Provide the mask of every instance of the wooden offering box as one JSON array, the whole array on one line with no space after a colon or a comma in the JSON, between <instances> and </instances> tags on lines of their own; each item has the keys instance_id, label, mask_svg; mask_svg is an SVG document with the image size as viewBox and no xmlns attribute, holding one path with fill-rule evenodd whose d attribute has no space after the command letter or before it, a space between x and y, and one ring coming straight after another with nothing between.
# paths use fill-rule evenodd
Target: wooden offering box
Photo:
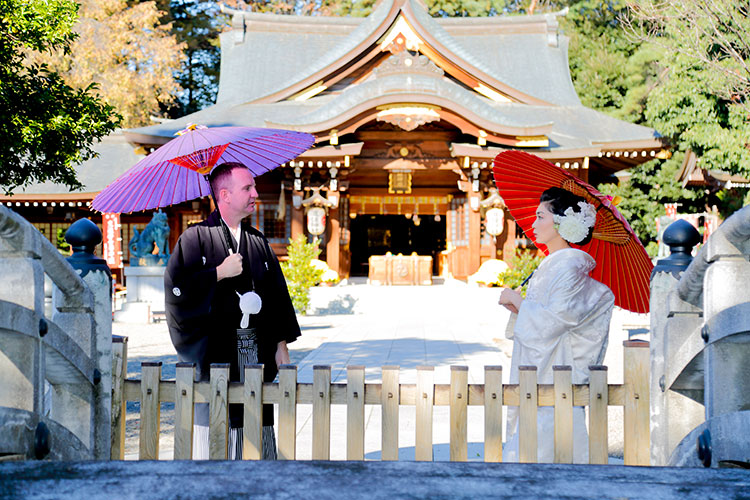
<instances>
[{"instance_id":1,"label":"wooden offering box","mask_svg":"<svg viewBox=\"0 0 750 500\"><path fill-rule=\"evenodd\" d=\"M369 261L369 280L370 284L381 285L432 285L432 256L422 256L414 254L406 256L402 255L391 255L390 253L382 256L370 256Z\"/></svg>"}]
</instances>

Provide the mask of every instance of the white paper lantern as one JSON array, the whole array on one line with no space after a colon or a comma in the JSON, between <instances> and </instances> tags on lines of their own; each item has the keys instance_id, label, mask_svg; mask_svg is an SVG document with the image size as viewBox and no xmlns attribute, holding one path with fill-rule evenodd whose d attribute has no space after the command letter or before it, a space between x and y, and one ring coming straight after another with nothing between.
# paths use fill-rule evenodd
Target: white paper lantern
<instances>
[{"instance_id":1,"label":"white paper lantern","mask_svg":"<svg viewBox=\"0 0 750 500\"><path fill-rule=\"evenodd\" d=\"M326 217L325 209L318 207L311 207L307 213L307 228L309 233L316 236L325 233Z\"/></svg>"},{"instance_id":2,"label":"white paper lantern","mask_svg":"<svg viewBox=\"0 0 750 500\"><path fill-rule=\"evenodd\" d=\"M502 233L504 228L504 213L503 209L497 208L492 208L486 212L485 220L485 224L486 232L492 236L496 236Z\"/></svg>"}]
</instances>

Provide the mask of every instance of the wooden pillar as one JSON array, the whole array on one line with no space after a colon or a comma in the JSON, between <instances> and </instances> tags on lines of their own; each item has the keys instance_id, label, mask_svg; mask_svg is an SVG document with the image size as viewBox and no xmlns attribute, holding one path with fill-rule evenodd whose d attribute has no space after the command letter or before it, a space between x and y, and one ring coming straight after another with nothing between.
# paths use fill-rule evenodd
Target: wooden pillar
<instances>
[{"instance_id":1,"label":"wooden pillar","mask_svg":"<svg viewBox=\"0 0 750 500\"><path fill-rule=\"evenodd\" d=\"M502 260L509 263L514 257L516 249L516 223L506 208L505 211L505 219L504 230L498 239L502 242L498 245L502 252Z\"/></svg>"},{"instance_id":2,"label":"wooden pillar","mask_svg":"<svg viewBox=\"0 0 750 500\"><path fill-rule=\"evenodd\" d=\"M476 211L471 208L471 198L480 196L477 193L472 193L467 200L468 204L466 208L469 212L469 258L468 262L467 275L471 275L477 271L480 265L481 260L480 256L481 232L481 215L479 211Z\"/></svg>"},{"instance_id":3,"label":"wooden pillar","mask_svg":"<svg viewBox=\"0 0 750 500\"><path fill-rule=\"evenodd\" d=\"M297 208L291 207L291 237L292 239L296 238L299 234L304 234L304 211L301 207ZM292 196L297 196L302 197L303 193L299 191L294 191Z\"/></svg>"},{"instance_id":4,"label":"wooden pillar","mask_svg":"<svg viewBox=\"0 0 750 500\"><path fill-rule=\"evenodd\" d=\"M326 260L329 267L341 275L341 270L339 267L340 247L339 243L340 237L340 230L339 211L338 207L334 207L329 210L328 218L330 222L329 229L330 233L328 238L326 250Z\"/></svg>"}]
</instances>

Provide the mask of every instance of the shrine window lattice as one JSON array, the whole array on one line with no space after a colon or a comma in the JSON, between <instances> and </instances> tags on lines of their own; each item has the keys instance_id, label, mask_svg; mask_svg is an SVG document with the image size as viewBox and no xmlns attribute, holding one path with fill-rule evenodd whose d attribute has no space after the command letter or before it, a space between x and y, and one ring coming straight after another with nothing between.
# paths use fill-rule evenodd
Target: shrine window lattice
<instances>
[{"instance_id":1,"label":"shrine window lattice","mask_svg":"<svg viewBox=\"0 0 750 500\"><path fill-rule=\"evenodd\" d=\"M264 235L270 243L280 243L287 244L291 234L291 217L289 216L291 211L291 206L286 205L286 212L283 219L278 219L278 204L261 204L255 214L251 215L252 224L258 228Z\"/></svg>"},{"instance_id":2,"label":"shrine window lattice","mask_svg":"<svg viewBox=\"0 0 750 500\"><path fill-rule=\"evenodd\" d=\"M455 198L451 200L450 209L454 215L451 219L451 239L454 246L468 246L469 242L469 209L466 203L466 198Z\"/></svg>"}]
</instances>

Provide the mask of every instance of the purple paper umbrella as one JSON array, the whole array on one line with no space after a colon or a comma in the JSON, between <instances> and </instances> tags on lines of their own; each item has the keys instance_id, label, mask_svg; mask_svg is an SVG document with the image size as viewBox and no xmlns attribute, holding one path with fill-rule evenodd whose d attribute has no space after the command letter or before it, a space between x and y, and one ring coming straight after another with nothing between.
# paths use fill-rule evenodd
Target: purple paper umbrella
<instances>
[{"instance_id":1,"label":"purple paper umbrella","mask_svg":"<svg viewBox=\"0 0 750 500\"><path fill-rule=\"evenodd\" d=\"M215 165L230 162L242 163L256 176L263 174L296 157L311 147L315 141L314 136L306 133L275 129L243 127L207 127L191 125L178 133L178 137L165 144L132 167L99 193L92 202L92 209L100 212L111 213L124 213L155 209L210 195L210 189L205 177Z\"/></svg>"}]
</instances>

